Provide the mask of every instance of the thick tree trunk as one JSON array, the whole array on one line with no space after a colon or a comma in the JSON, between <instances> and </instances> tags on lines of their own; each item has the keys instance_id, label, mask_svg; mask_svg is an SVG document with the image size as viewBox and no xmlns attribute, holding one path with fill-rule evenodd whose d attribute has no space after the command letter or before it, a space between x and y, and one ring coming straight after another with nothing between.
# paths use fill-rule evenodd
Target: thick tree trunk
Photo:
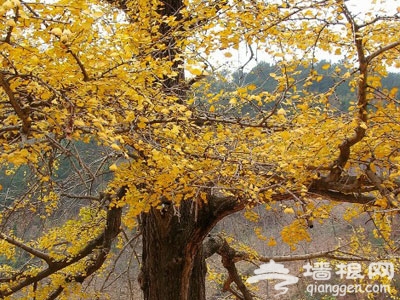
<instances>
[{"instance_id":1,"label":"thick tree trunk","mask_svg":"<svg viewBox=\"0 0 400 300\"><path fill-rule=\"evenodd\" d=\"M226 215L242 208L236 198L213 194L211 188L207 202L197 206L194 199L182 201L176 214L172 209L165 213L161 213L157 208L152 208L149 212L142 215L143 254L142 258L143 262L139 281L144 293L144 300L205 300L205 283L206 267L202 247L203 240L216 223ZM176 44L176 36L171 34L172 30L167 23L162 23L159 29L166 51L156 51L152 56L172 62L172 68L178 75L171 78L167 76L161 80L163 92L167 95L175 95L179 97L179 101L184 101L186 92L184 74L183 61L176 59L181 50ZM160 0L159 15L165 17L175 17L177 21L182 19L180 12L184 5L184 0Z\"/></svg>"},{"instance_id":2,"label":"thick tree trunk","mask_svg":"<svg viewBox=\"0 0 400 300\"><path fill-rule=\"evenodd\" d=\"M153 209L148 213L142 215L143 241L143 263L140 281L144 294L144 299L149 300L184 300L205 300L205 280L206 268L201 246L204 233L196 234L198 232L194 215L191 211L192 201L186 201L181 204L179 217L170 212L162 216L159 210Z\"/></svg>"},{"instance_id":3,"label":"thick tree trunk","mask_svg":"<svg viewBox=\"0 0 400 300\"><path fill-rule=\"evenodd\" d=\"M148 213L142 215L141 223L143 238L143 245L142 268L139 281L144 293L144 300L205 300L205 277L206 273L205 256L203 252L203 241L215 224L224 217L243 208L243 202L232 196L219 195L217 190L209 194L207 203L201 202L196 205L195 200L186 200L181 203L177 213L171 208L164 214L154 208Z\"/></svg>"}]
</instances>

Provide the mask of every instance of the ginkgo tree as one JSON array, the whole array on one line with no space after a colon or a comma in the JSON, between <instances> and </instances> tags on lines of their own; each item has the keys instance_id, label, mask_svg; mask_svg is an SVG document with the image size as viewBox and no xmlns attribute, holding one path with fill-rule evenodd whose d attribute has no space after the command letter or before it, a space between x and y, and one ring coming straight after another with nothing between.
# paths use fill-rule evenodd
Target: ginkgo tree
<instances>
[{"instance_id":1,"label":"ginkgo tree","mask_svg":"<svg viewBox=\"0 0 400 300\"><path fill-rule=\"evenodd\" d=\"M399 251L391 226L398 218L400 117L397 88L385 90L380 83L390 67L398 68L400 46L399 13L375 10L369 13L354 13L346 1L335 0L237 1L166 0L136 1L35 1L7 0L0 5L1 24L0 127L2 179L0 296L4 298L69 299L82 295L81 283L105 268L118 234L138 230L142 239L141 271L138 275L145 299L205 299L205 258L217 253L221 254L231 282L235 282L244 300L254 298L236 271L235 261L250 258L249 254L237 252L222 238L206 238L215 225L226 216L262 204L269 207L288 200L285 212L297 215L292 224L282 229L282 239L293 248L302 240L309 240L308 227L313 220L330 218L317 207L324 200L332 207L338 203L352 203L354 214L368 212L376 227L376 234L384 240L384 259L396 261ZM262 76L275 82L275 90L268 92L253 84L239 84L233 87L216 89L213 80L223 82L222 63L244 47L248 48L238 74L262 52L276 65L276 71ZM337 99L336 90L342 85L350 86L354 97L348 110L342 111L334 104ZM342 62L343 69L324 64L324 75L313 69L321 52L330 54ZM334 79L331 87L321 94L310 88L327 74ZM327 256L334 252L319 253Z\"/></svg>"}]
</instances>

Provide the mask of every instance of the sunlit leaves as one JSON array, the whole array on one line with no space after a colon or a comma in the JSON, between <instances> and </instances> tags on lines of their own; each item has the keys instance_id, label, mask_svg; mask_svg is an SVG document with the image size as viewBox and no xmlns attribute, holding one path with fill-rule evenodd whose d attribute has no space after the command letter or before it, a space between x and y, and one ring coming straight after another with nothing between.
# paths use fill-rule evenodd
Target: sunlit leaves
<instances>
[{"instance_id":1,"label":"sunlit leaves","mask_svg":"<svg viewBox=\"0 0 400 300\"><path fill-rule=\"evenodd\" d=\"M306 241L310 241L311 239L307 229L307 226L304 220L295 220L292 224L285 226L282 230L281 234L282 240L290 246L292 250L296 249L298 243L304 240Z\"/></svg>"},{"instance_id":2,"label":"sunlit leaves","mask_svg":"<svg viewBox=\"0 0 400 300\"><path fill-rule=\"evenodd\" d=\"M386 210L395 202L400 158L398 144L400 131L397 87L385 89L382 78L387 75L389 66L399 66L397 47L387 47L398 41L398 17L377 17L373 14L347 15L343 1L284 1L280 3L261 1L187 1L179 14L160 17L159 1L129 1L124 12L100 1L59 1L25 2L6 0L0 6L2 41L0 45L1 73L4 78L0 92L0 136L1 148L0 161L7 179L20 176L27 182L21 193L8 198L3 214L34 214L37 222L51 228L32 236L32 245L59 259L76 255L104 226L105 205L99 201L99 191L113 192L123 185L128 187L127 196L111 203L113 207L124 207L123 225L132 230L138 223L136 217L154 207L159 209L161 196L170 201L176 210L185 199L200 207L209 201L210 190L237 197L239 205L252 207L263 202L271 208L273 201L293 200L297 205L280 207L292 223L284 227L281 233L282 240L294 250L299 243L310 239L307 227L307 219L322 221L329 217L331 207L306 202L309 197L319 197L308 190L314 181L328 175L336 165L344 143L353 137L356 129L365 131L365 136L352 147L346 163L340 166L339 188L354 178L371 189L371 179L365 176L367 169L381 177L373 194L377 199L372 204ZM71 199L79 199L79 217L73 218L68 214L58 227L51 224L70 206ZM263 58L273 62L274 69L267 72L246 73ZM386 217L374 216L379 234L389 239L390 229ZM276 246L278 241L258 225L253 232L269 246ZM340 68L333 62L325 62L319 68L317 58L328 53L341 60ZM105 149L85 157L82 145L90 142ZM14 248L2 242L0 252L10 260L14 254ZM343 216L348 222L362 212L352 207ZM350 86L349 99L338 99L338 89ZM251 221L260 221L260 216L249 209L244 215ZM84 261L68 269L74 274L84 271ZM56 274L52 279L55 284L65 285L63 276ZM356 197L364 191L346 190L343 195ZM349 109L340 107L341 101L349 101ZM5 217L5 230L13 230ZM32 268L28 272L39 273L39 267ZM315 83L326 85L319 91ZM355 43L360 40L363 48L357 48ZM353 18L360 26L348 23ZM369 71L360 75L363 68Z\"/></svg>"}]
</instances>

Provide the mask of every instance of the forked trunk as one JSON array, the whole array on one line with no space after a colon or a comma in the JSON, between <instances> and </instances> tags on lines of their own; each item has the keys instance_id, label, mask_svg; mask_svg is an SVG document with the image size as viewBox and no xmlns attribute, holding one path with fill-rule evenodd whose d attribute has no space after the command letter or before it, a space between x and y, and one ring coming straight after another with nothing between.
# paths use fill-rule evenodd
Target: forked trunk
<instances>
[{"instance_id":1,"label":"forked trunk","mask_svg":"<svg viewBox=\"0 0 400 300\"><path fill-rule=\"evenodd\" d=\"M204 233L196 232L197 226L194 215L191 211L191 201L184 201L179 209L180 213L179 217L171 212L163 215L156 209L152 209L149 213L142 215L143 243L143 262L140 280L141 286L143 290L145 300L205 300L205 283L206 267L204 258L202 252L202 242Z\"/></svg>"}]
</instances>

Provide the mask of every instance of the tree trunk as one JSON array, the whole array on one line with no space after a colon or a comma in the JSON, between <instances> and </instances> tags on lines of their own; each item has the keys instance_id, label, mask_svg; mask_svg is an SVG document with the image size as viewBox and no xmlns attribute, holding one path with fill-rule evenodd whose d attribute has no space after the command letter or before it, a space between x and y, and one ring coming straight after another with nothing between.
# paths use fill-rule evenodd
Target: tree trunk
<instances>
[{"instance_id":1,"label":"tree trunk","mask_svg":"<svg viewBox=\"0 0 400 300\"><path fill-rule=\"evenodd\" d=\"M226 215L242 208L238 203L237 199L228 196L212 194L210 189L207 203L202 203L198 206L195 199L182 201L176 214L172 209L164 213L154 207L147 213L142 214L141 222L143 239L142 268L139 280L145 300L205 300L205 284L206 266L202 248L202 243L204 239L217 222ZM165 77L162 81L163 92L167 95L179 96L179 101L184 101L186 93L186 88L182 88L185 84L183 61L176 59L181 50L176 44L176 36L170 35L171 29L167 23L162 23L159 29L166 50L153 53L153 57L163 59L172 62L172 68L178 75L174 77ZM180 12L184 5L184 0L162 0L158 12L163 17L173 16L177 20L181 20L182 16Z\"/></svg>"},{"instance_id":2,"label":"tree trunk","mask_svg":"<svg viewBox=\"0 0 400 300\"><path fill-rule=\"evenodd\" d=\"M203 252L203 241L217 222L226 216L242 209L245 203L234 197L221 194L216 189L208 194L207 202L196 203L196 200L186 200L182 201L176 212L171 207L165 214L155 208L142 215L141 223L143 238L142 269L139 278L139 282L144 293L144 300L205 300L205 279L206 271L205 256Z\"/></svg>"},{"instance_id":3,"label":"tree trunk","mask_svg":"<svg viewBox=\"0 0 400 300\"><path fill-rule=\"evenodd\" d=\"M205 261L202 251L202 247L203 233L195 228L197 228L194 214L191 210L193 202L189 201L184 201L179 208L180 216L175 215L170 211L163 215L159 210L153 209L148 213L142 215L143 241L143 263L140 281L144 294L144 299L149 300L189 300L205 300L205 278L206 270Z\"/></svg>"}]
</instances>

